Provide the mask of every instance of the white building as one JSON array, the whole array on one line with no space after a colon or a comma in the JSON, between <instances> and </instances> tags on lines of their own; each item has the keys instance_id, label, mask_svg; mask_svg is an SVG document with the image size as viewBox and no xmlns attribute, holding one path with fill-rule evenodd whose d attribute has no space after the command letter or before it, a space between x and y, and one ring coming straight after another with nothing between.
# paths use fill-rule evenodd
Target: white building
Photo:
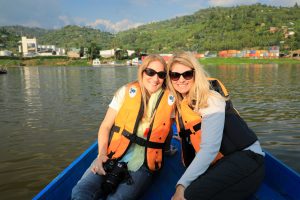
<instances>
[{"instance_id":1,"label":"white building","mask_svg":"<svg viewBox=\"0 0 300 200\"><path fill-rule=\"evenodd\" d=\"M104 58L109 58L114 56L115 54L115 50L113 49L109 50L100 50L100 56Z\"/></svg>"},{"instance_id":2,"label":"white building","mask_svg":"<svg viewBox=\"0 0 300 200\"><path fill-rule=\"evenodd\" d=\"M24 57L31 57L36 55L37 53L37 42L36 38L33 38L29 39L26 37L22 37L21 44L21 49L19 46L19 50L21 54L22 53Z\"/></svg>"},{"instance_id":3,"label":"white building","mask_svg":"<svg viewBox=\"0 0 300 200\"><path fill-rule=\"evenodd\" d=\"M12 56L12 51L5 50L1 50L0 52L0 56Z\"/></svg>"},{"instance_id":4,"label":"white building","mask_svg":"<svg viewBox=\"0 0 300 200\"><path fill-rule=\"evenodd\" d=\"M74 48L70 49L67 53L67 56L70 58L80 58L80 50L81 49Z\"/></svg>"},{"instance_id":5,"label":"white building","mask_svg":"<svg viewBox=\"0 0 300 200\"><path fill-rule=\"evenodd\" d=\"M109 58L115 56L116 51L122 50L118 48L118 49L102 50L100 50L100 56L104 58ZM130 56L136 52L133 50L127 50L128 56Z\"/></svg>"},{"instance_id":6,"label":"white building","mask_svg":"<svg viewBox=\"0 0 300 200\"><path fill-rule=\"evenodd\" d=\"M22 44L20 45L19 46L19 52L23 54L24 57L30 57L38 55L41 56L49 56L53 55L62 56L66 54L66 53L65 49L61 48L56 48L56 46L54 45L38 45L37 42L36 38L32 38L30 39L26 37L23 36L20 43Z\"/></svg>"},{"instance_id":7,"label":"white building","mask_svg":"<svg viewBox=\"0 0 300 200\"><path fill-rule=\"evenodd\" d=\"M130 56L134 54L136 52L133 50L127 50L128 56Z\"/></svg>"},{"instance_id":8,"label":"white building","mask_svg":"<svg viewBox=\"0 0 300 200\"><path fill-rule=\"evenodd\" d=\"M56 53L57 56L61 56L66 55L66 52L64 48L57 48L55 49Z\"/></svg>"},{"instance_id":9,"label":"white building","mask_svg":"<svg viewBox=\"0 0 300 200\"><path fill-rule=\"evenodd\" d=\"M52 56L50 55L62 56L66 54L65 49L61 48L58 48L54 45L38 45L37 50L38 50L38 54L41 56Z\"/></svg>"}]
</instances>

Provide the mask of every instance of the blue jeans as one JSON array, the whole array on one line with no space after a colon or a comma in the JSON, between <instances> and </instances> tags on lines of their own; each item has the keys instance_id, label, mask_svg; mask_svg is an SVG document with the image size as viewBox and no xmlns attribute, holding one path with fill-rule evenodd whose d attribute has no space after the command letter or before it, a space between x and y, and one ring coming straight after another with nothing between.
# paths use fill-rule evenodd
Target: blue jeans
<instances>
[{"instance_id":1,"label":"blue jeans","mask_svg":"<svg viewBox=\"0 0 300 200\"><path fill-rule=\"evenodd\" d=\"M120 183L115 192L115 193L110 194L106 197L101 189L101 185L104 180L104 176L102 176L95 174L91 171L91 167L88 168L82 177L75 186L72 191L72 200L97 200L101 199L114 200L122 200L120 199L132 200L137 199L143 192L146 189L150 186L152 179L152 173L148 170L146 166L142 165L136 172L129 171L131 177L134 182L130 185L125 182Z\"/></svg>"}]
</instances>

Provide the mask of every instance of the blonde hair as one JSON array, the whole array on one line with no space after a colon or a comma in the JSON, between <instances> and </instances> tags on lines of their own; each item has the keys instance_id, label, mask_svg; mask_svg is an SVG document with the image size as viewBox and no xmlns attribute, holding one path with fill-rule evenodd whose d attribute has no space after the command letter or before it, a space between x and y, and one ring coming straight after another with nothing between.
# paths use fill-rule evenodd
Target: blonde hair
<instances>
[{"instance_id":1,"label":"blonde hair","mask_svg":"<svg viewBox=\"0 0 300 200\"><path fill-rule=\"evenodd\" d=\"M167 69L167 65L165 61L160 55L152 54L153 55L148 55L143 61L141 65L139 65L138 72L138 80L141 90L142 97L143 101L144 109L144 116L146 113L146 108L145 110L148 101L150 97L150 96L149 92L148 92L143 84L143 74L144 70L148 67L150 63L154 61L158 61L163 64L164 70L166 73ZM162 86L164 90L166 86L166 80L165 79Z\"/></svg>"},{"instance_id":2,"label":"blonde hair","mask_svg":"<svg viewBox=\"0 0 300 200\"><path fill-rule=\"evenodd\" d=\"M181 111L180 106L179 102L180 103L183 98L183 97L180 93L175 90L173 86L169 77L169 73L171 70L173 65L177 63L184 65L192 69L194 69L194 83L185 98L186 99L188 104L194 111L198 112L200 108L206 108L208 105L208 97L213 94L211 90L210 89L210 84L208 80L209 75L208 74L203 68L193 54L189 52L183 52L175 54L174 54L172 58L168 61L167 70L168 75L167 78L167 83L168 87L175 96L175 98L179 101L176 101L176 106L180 113Z\"/></svg>"}]
</instances>

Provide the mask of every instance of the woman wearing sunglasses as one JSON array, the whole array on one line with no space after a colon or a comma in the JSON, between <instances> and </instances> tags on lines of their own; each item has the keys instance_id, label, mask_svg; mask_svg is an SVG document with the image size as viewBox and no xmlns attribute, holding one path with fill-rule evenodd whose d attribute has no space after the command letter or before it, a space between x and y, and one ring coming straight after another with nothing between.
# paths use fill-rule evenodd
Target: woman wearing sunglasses
<instances>
[{"instance_id":1,"label":"woman wearing sunglasses","mask_svg":"<svg viewBox=\"0 0 300 200\"><path fill-rule=\"evenodd\" d=\"M116 92L99 129L98 136L98 156L90 167L72 190L72 199L128 199L138 199L151 182L153 172L158 171L161 167L164 154L164 146L170 130L172 120L171 119L174 111L175 99L165 88L166 68L166 63L163 58L157 55L149 55L144 60L138 70L138 81L130 83L122 87Z\"/></svg>"},{"instance_id":2,"label":"woman wearing sunglasses","mask_svg":"<svg viewBox=\"0 0 300 200\"><path fill-rule=\"evenodd\" d=\"M176 112L176 121L177 127L181 141L183 163L187 167L185 172L177 183L176 187L176 191L172 199L177 200L189 199L187 200L199 199L203 200L210 199L245 199L255 192L264 177L264 154L262 150L255 134L239 116L230 103L229 99L222 96L214 90L208 79L208 75L192 54L185 52L173 56L168 63L168 74L170 78L168 85L171 91L175 94L177 111ZM220 82L219 85L223 86Z\"/></svg>"}]
</instances>

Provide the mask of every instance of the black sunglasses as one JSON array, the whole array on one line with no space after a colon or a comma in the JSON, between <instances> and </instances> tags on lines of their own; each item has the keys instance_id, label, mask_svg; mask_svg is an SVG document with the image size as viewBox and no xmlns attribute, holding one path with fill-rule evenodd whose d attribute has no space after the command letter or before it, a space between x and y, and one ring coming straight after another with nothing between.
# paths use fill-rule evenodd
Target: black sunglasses
<instances>
[{"instance_id":1,"label":"black sunglasses","mask_svg":"<svg viewBox=\"0 0 300 200\"><path fill-rule=\"evenodd\" d=\"M162 71L158 72L150 68L146 68L145 70L144 68L144 71L148 76L153 77L156 73L160 79L165 79L166 77L166 72Z\"/></svg>"},{"instance_id":2,"label":"black sunglasses","mask_svg":"<svg viewBox=\"0 0 300 200\"><path fill-rule=\"evenodd\" d=\"M174 72L170 71L169 74L171 80L175 81L179 80L181 75L182 75L185 80L189 80L193 78L194 76L194 70L192 69L193 70L189 70L182 73Z\"/></svg>"}]
</instances>

